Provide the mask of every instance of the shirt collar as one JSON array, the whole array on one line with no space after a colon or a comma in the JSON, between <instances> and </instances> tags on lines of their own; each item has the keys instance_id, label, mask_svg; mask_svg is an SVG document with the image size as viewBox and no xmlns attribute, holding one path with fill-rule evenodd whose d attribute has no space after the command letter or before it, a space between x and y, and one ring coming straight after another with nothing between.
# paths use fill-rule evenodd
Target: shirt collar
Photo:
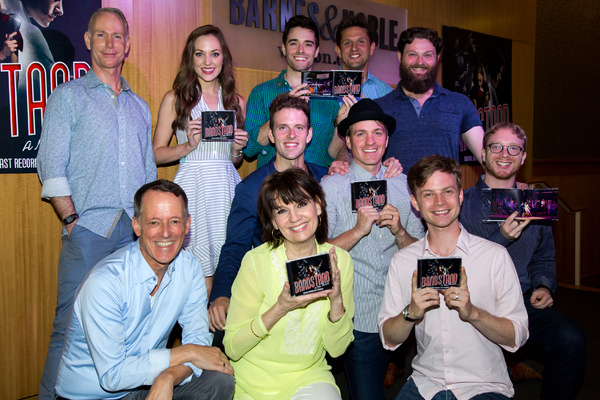
<instances>
[{"instance_id":1,"label":"shirt collar","mask_svg":"<svg viewBox=\"0 0 600 400\"><path fill-rule=\"evenodd\" d=\"M91 68L90 68L84 77L80 78L84 80L84 84L87 89L91 89L104 84L98 77ZM123 76L120 77L121 85L121 91L130 91L131 89L128 83Z\"/></svg>"},{"instance_id":2,"label":"shirt collar","mask_svg":"<svg viewBox=\"0 0 600 400\"><path fill-rule=\"evenodd\" d=\"M351 163L349 168L353 176L359 181L363 181L375 179L381 180L385 179L384 175L387 170L385 166L381 165L379 172L375 175L373 175L362 167L354 160Z\"/></svg>"},{"instance_id":3,"label":"shirt collar","mask_svg":"<svg viewBox=\"0 0 600 400\"><path fill-rule=\"evenodd\" d=\"M490 187L484 182L485 174L481 174L478 181L476 185L479 190L480 190L488 188ZM517 183L516 179L513 185L513 188L518 188Z\"/></svg>"},{"instance_id":4,"label":"shirt collar","mask_svg":"<svg viewBox=\"0 0 600 400\"><path fill-rule=\"evenodd\" d=\"M149 294L156 284L156 279L157 277L154 271L143 256L140 249L139 240L137 240L134 245L131 257L132 268L134 268L139 281L139 283L151 283L146 287L150 290ZM181 254L181 250L180 252L171 263L167 269L167 270L163 279L167 278L169 282L175 270L175 265L177 260Z\"/></svg>"},{"instance_id":5,"label":"shirt collar","mask_svg":"<svg viewBox=\"0 0 600 400\"><path fill-rule=\"evenodd\" d=\"M276 86L279 87L284 86L290 89L291 89L290 85L289 84L285 78L286 70L282 70L278 77L276 79Z\"/></svg>"},{"instance_id":6,"label":"shirt collar","mask_svg":"<svg viewBox=\"0 0 600 400\"><path fill-rule=\"evenodd\" d=\"M404 91L401 84L401 81L399 81L395 90L394 91L394 99L401 98L408 99L412 99L412 97L407 96ZM437 82L434 82L434 86L432 96L431 94L430 98L438 97L436 96L443 95L447 95L448 91L440 86Z\"/></svg>"},{"instance_id":7,"label":"shirt collar","mask_svg":"<svg viewBox=\"0 0 600 400\"><path fill-rule=\"evenodd\" d=\"M459 226L461 230L454 250L450 256L450 257L454 257L461 256L460 252L469 255L470 235L463 226L459 222ZM428 241L429 233L428 231L423 241L423 251L422 253L424 257L436 256L431 249Z\"/></svg>"}]
</instances>

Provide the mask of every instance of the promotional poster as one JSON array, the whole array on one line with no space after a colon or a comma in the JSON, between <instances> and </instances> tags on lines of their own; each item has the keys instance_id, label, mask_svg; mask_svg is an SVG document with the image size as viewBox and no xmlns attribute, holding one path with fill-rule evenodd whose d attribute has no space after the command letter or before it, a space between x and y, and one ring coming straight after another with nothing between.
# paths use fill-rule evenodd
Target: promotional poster
<instances>
[{"instance_id":1,"label":"promotional poster","mask_svg":"<svg viewBox=\"0 0 600 400\"><path fill-rule=\"evenodd\" d=\"M36 173L36 156L47 99L59 84L83 75L89 70L91 62L90 55L84 43L84 34L87 29L88 18L95 10L101 7L101 1L70 2L39 0L0 0L1 11L0 20L1 53L0 69L0 173ZM17 39L18 47L15 53L10 51L11 38Z\"/></svg>"},{"instance_id":2,"label":"promotional poster","mask_svg":"<svg viewBox=\"0 0 600 400\"><path fill-rule=\"evenodd\" d=\"M477 110L485 131L499 122L512 122L512 44L511 40L453 27L443 26L442 31L443 40L442 61L442 77L443 87L449 90L463 94L471 100ZM476 159L467 148L465 144L461 141L460 152L460 163L477 163Z\"/></svg>"},{"instance_id":3,"label":"promotional poster","mask_svg":"<svg viewBox=\"0 0 600 400\"><path fill-rule=\"evenodd\" d=\"M350 94L357 98L361 97L361 91L362 71L357 71L338 70L336 71L302 71L302 83L308 83L308 88L311 92L310 97L327 97L337 99Z\"/></svg>"}]
</instances>

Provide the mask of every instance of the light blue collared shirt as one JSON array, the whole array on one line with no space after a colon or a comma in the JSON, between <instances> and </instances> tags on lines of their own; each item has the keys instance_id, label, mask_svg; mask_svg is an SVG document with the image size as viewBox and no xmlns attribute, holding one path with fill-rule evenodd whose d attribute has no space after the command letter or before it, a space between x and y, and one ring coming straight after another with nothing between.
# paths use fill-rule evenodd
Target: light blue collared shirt
<instances>
[{"instance_id":1,"label":"light blue collared shirt","mask_svg":"<svg viewBox=\"0 0 600 400\"><path fill-rule=\"evenodd\" d=\"M151 304L150 294L156 285L158 278L145 260L136 241L110 255L94 267L79 288L66 332L63 351L57 374L56 391L60 396L71 399L119 399L142 385L151 385L156 377L170 365L170 351L166 346L169 335L176 321L183 327L182 342L210 346L212 342L212 335L209 331L208 323L206 287L201 266L189 252L181 251L168 268ZM198 377L203 371L187 364Z\"/></svg>"},{"instance_id":2,"label":"light blue collared shirt","mask_svg":"<svg viewBox=\"0 0 600 400\"><path fill-rule=\"evenodd\" d=\"M390 85L384 82L373 75L369 72L367 72L367 78L362 86L361 90L364 95L364 98L375 99L383 96L389 93L393 90Z\"/></svg>"},{"instance_id":3,"label":"light blue collared shirt","mask_svg":"<svg viewBox=\"0 0 600 400\"><path fill-rule=\"evenodd\" d=\"M145 101L133 92L125 79L121 77L122 90L117 97L109 85L103 83L91 69L84 77L60 84L48 99L37 158L38 172L42 185L42 198L70 196L79 216L77 224L101 236L109 237L123 210L132 218L134 193L144 184L158 179L151 137L152 127L149 108Z\"/></svg>"}]
</instances>

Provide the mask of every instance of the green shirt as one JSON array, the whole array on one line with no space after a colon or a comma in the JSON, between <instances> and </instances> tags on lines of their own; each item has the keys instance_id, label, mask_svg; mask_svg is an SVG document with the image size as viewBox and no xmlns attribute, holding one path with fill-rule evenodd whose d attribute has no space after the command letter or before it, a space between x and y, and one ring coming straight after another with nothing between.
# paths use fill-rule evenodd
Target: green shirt
<instances>
[{"instance_id":1,"label":"green shirt","mask_svg":"<svg viewBox=\"0 0 600 400\"><path fill-rule=\"evenodd\" d=\"M246 156L251 157L258 154L257 163L257 169L267 163L275 156L276 152L272 144L264 146L257 142L259 131L262 125L269 120L269 106L274 98L281 93L289 92L292 88L285 79L286 70L283 70L277 78L262 83L254 87L248 99L245 126L249 136L248 144L244 151ZM333 121L337 116L339 108L337 98L331 99L310 99L311 125L313 129L313 136L305 151L305 160L328 168L333 160L327 151L334 133Z\"/></svg>"}]
</instances>

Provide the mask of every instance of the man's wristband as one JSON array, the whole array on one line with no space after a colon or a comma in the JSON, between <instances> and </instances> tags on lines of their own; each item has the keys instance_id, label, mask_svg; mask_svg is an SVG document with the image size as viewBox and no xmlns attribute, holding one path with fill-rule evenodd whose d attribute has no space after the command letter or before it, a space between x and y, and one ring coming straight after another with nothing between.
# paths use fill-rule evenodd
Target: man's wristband
<instances>
[{"instance_id":1,"label":"man's wristband","mask_svg":"<svg viewBox=\"0 0 600 400\"><path fill-rule=\"evenodd\" d=\"M79 215L77 213L73 213L62 220L62 224L65 226L70 224L72 223L79 218Z\"/></svg>"},{"instance_id":2,"label":"man's wristband","mask_svg":"<svg viewBox=\"0 0 600 400\"><path fill-rule=\"evenodd\" d=\"M414 319L409 317L409 314L408 309L409 305L407 305L402 312L403 319L409 322L413 323L418 321L418 319Z\"/></svg>"}]
</instances>

